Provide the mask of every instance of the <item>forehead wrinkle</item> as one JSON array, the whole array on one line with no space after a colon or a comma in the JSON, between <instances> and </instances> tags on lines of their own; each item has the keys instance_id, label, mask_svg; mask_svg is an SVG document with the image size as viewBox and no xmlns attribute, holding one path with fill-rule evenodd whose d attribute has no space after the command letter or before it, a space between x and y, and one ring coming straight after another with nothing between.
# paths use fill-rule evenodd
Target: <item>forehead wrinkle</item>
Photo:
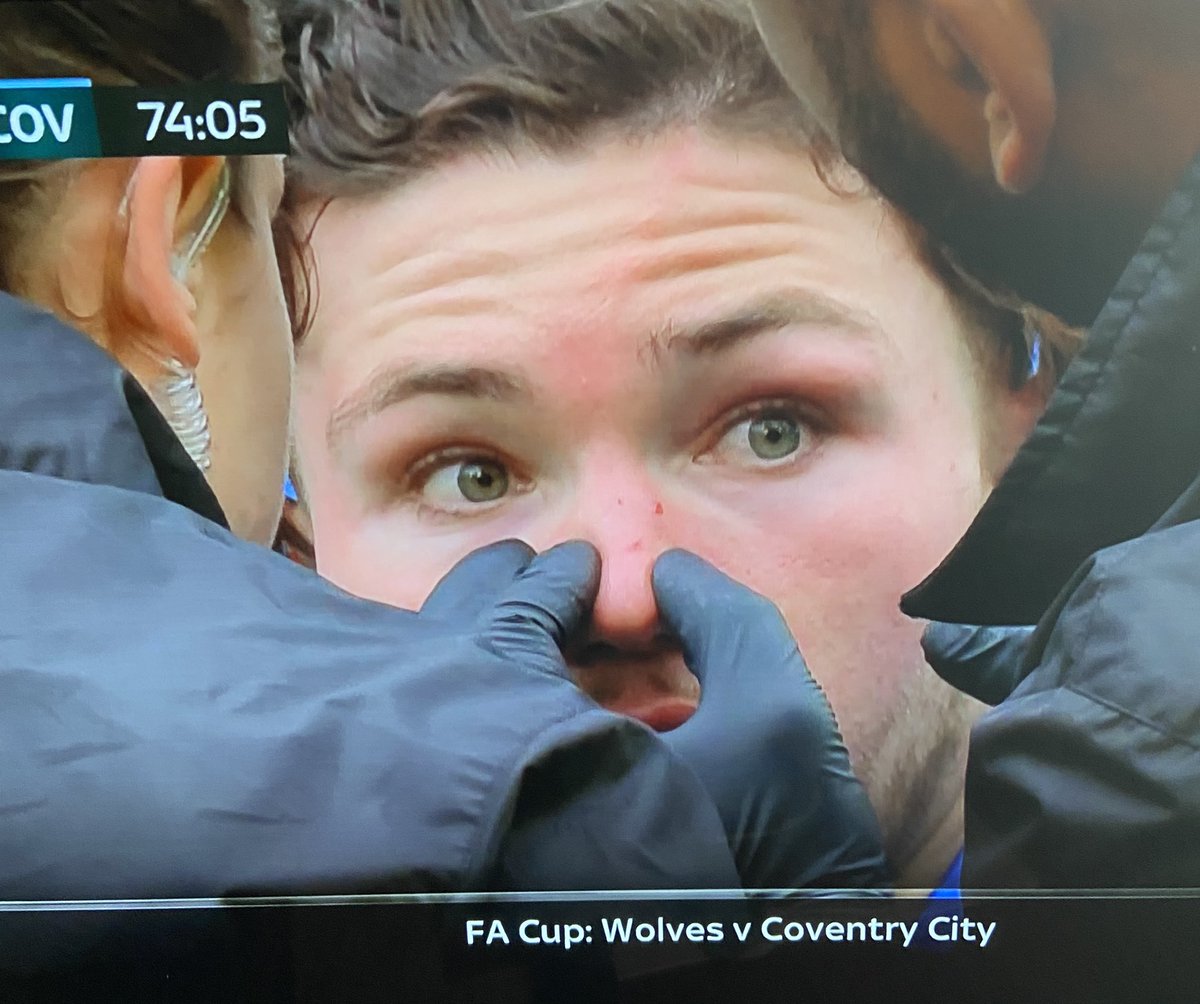
<instances>
[{"instance_id":1,"label":"forehead wrinkle","mask_svg":"<svg viewBox=\"0 0 1200 1004\"><path fill-rule=\"evenodd\" d=\"M540 264L539 258L560 258L623 238L659 238L738 225L765 225L799 219L792 189L777 178L723 168L698 177L664 170L653 150L621 147L625 155L612 171L596 170L595 161L611 158L611 151L594 153L582 163L590 179L585 198L581 194L574 162L551 159L529 165L482 164L465 177L458 170L439 177L425 193L427 198L442 188L448 212L401 224L386 257L391 263L382 271L397 284L387 286L388 293L404 295L412 288L439 285L461 277L512 274ZM502 189L507 180L537 187L506 199ZM640 160L630 172L630 157Z\"/></svg>"},{"instance_id":2,"label":"forehead wrinkle","mask_svg":"<svg viewBox=\"0 0 1200 1004\"><path fill-rule=\"evenodd\" d=\"M370 278L384 298L399 298L430 289L453 285L476 278L502 275L513 270L515 263L511 251L493 248L466 247L453 249L439 248L422 251L410 256L400 256Z\"/></svg>"},{"instance_id":3,"label":"forehead wrinkle","mask_svg":"<svg viewBox=\"0 0 1200 1004\"><path fill-rule=\"evenodd\" d=\"M420 293L398 300L381 303L366 312L362 343L398 335L408 346L421 349L431 338L442 343L456 331L467 337L482 328L489 330L522 323L524 319L515 305L498 296L452 288L448 290L434 290L426 294Z\"/></svg>"},{"instance_id":4,"label":"forehead wrinkle","mask_svg":"<svg viewBox=\"0 0 1200 1004\"><path fill-rule=\"evenodd\" d=\"M737 227L812 226L815 206L798 202L796 189L774 183L776 179L762 179L754 185L741 178L741 185L710 181L678 181L642 191L640 198L642 212L631 215L630 236L646 239L667 238L692 234L718 232ZM841 210L848 203L841 200L816 209L818 213Z\"/></svg>"},{"instance_id":5,"label":"forehead wrinkle","mask_svg":"<svg viewBox=\"0 0 1200 1004\"><path fill-rule=\"evenodd\" d=\"M435 246L436 236L411 239L393 247L384 255L388 263L367 280L377 286L383 299L400 299L440 290L448 294L452 290L470 288L474 282L500 282L545 270L548 264L557 268L570 258L590 255L627 235L631 225L626 221L633 199L607 207L598 215L593 207L581 206L578 201L557 211L547 211L540 203L520 216L500 221L469 220L441 247Z\"/></svg>"},{"instance_id":6,"label":"forehead wrinkle","mask_svg":"<svg viewBox=\"0 0 1200 1004\"><path fill-rule=\"evenodd\" d=\"M539 291L577 287L581 277L610 302L626 301L636 285L677 278L727 282L736 289L739 266L789 267L788 255L812 251L830 228L826 213L840 213L849 200L828 192L819 180L812 183L823 205L795 201L804 171L782 178L778 169L798 159L795 152L766 151L777 162L763 169L754 158L692 163L683 170L665 166L654 150L618 145L586 153L578 162L553 158L513 165L477 164L465 171L453 169L416 186L447 210L430 212L428 201L403 205L382 254L375 255L382 268L357 280L376 285L362 303L360 337L385 335L410 322L469 319L533 328L526 305ZM510 180L528 186L513 198L504 190ZM535 279L534 285L523 283L516 297L511 283L518 277ZM589 187L581 189L577 166L585 169ZM880 238L886 225L882 214L875 221ZM597 163L611 160L613 169L596 171Z\"/></svg>"},{"instance_id":7,"label":"forehead wrinkle","mask_svg":"<svg viewBox=\"0 0 1200 1004\"><path fill-rule=\"evenodd\" d=\"M687 232L643 242L623 258L623 273L628 280L646 283L678 277L697 276L735 266L753 263L768 263L794 255L798 251L794 227L788 224L748 226L732 224L721 229ZM714 234L722 234L724 239L714 244Z\"/></svg>"},{"instance_id":8,"label":"forehead wrinkle","mask_svg":"<svg viewBox=\"0 0 1200 1004\"><path fill-rule=\"evenodd\" d=\"M436 196L439 186L451 211L409 222L402 220L381 256L386 264L378 273L384 300L394 300L439 288L449 297L458 295L460 281L478 278L501 280L563 264L569 257L625 242L624 261L650 260L658 250L651 242L677 236L731 233L738 227L764 227L802 221L789 185L769 173L732 170L725 164L707 172L685 173L657 170L654 152L623 148L625 156L641 157L631 176L627 160L611 172L590 170L588 197L582 199L573 163L550 160L532 165L534 197L504 198L503 180L531 183L525 165L481 164L465 175L455 169L426 188L425 197ZM663 270L652 264L643 279L689 270L684 263ZM481 184L480 172L493 179L501 171L501 184ZM600 270L611 275L616 262L605 261ZM550 171L542 185L543 168Z\"/></svg>"},{"instance_id":9,"label":"forehead wrinkle","mask_svg":"<svg viewBox=\"0 0 1200 1004\"><path fill-rule=\"evenodd\" d=\"M490 290L507 272L498 266L510 264L509 256L475 255L473 261L481 266L490 262L492 267L468 269L465 274L443 255L427 256L424 276L419 263L403 262L370 278L373 288L362 318L365 340L372 340L394 334L404 325L426 323L435 320L464 320L474 317L492 319L512 313L515 305L498 290Z\"/></svg>"},{"instance_id":10,"label":"forehead wrinkle","mask_svg":"<svg viewBox=\"0 0 1200 1004\"><path fill-rule=\"evenodd\" d=\"M703 273L736 264L764 263L797 253L810 254L845 227L845 213L853 207L848 199L828 193L830 202L816 207L781 188L769 192L758 186L735 194L722 187L692 184L671 192L667 205L661 201L617 234L624 244L620 258L607 261L601 271L607 276L639 283ZM891 244L885 214L873 214L870 232L877 245ZM709 198L698 198L701 189L709 189ZM721 198L712 200L711 191L718 190Z\"/></svg>"}]
</instances>

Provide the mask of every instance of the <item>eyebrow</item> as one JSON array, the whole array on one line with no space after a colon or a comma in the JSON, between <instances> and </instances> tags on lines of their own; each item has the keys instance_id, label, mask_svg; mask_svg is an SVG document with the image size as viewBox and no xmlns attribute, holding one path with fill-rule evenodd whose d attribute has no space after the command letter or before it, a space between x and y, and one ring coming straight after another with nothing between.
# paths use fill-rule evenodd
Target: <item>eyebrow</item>
<instances>
[{"instance_id":1,"label":"eyebrow","mask_svg":"<svg viewBox=\"0 0 1200 1004\"><path fill-rule=\"evenodd\" d=\"M650 336L650 345L655 356L661 358L663 353L683 352L694 356L727 352L753 338L792 327L814 327L838 329L854 337L877 338L883 330L879 320L870 313L814 291L803 290L779 293L744 304L721 318L692 325L674 323Z\"/></svg>"},{"instance_id":2,"label":"eyebrow","mask_svg":"<svg viewBox=\"0 0 1200 1004\"><path fill-rule=\"evenodd\" d=\"M870 337L879 335L882 326L873 315L814 291L785 291L752 301L717 319L692 325L673 323L649 335L648 344L655 359L661 361L664 355L682 352L692 356L724 353L754 338L795 326L839 329L853 337ZM394 406L417 396L436 395L502 402L520 401L534 396L527 382L515 374L487 367L443 365L428 367L391 367L376 374L333 409L326 426L326 442L332 453L354 428Z\"/></svg>"},{"instance_id":3,"label":"eyebrow","mask_svg":"<svg viewBox=\"0 0 1200 1004\"><path fill-rule=\"evenodd\" d=\"M528 385L516 375L495 369L471 366L390 367L376 374L335 408L326 424L326 440L332 452L354 427L398 404L420 395L438 395L500 401L511 401L532 396Z\"/></svg>"}]
</instances>

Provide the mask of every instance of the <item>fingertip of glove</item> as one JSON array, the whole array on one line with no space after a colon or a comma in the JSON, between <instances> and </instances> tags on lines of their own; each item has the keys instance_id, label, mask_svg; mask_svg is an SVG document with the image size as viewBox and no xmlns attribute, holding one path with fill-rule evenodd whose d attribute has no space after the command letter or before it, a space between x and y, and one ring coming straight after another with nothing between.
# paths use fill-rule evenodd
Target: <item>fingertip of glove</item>
<instances>
[{"instance_id":1,"label":"fingertip of glove","mask_svg":"<svg viewBox=\"0 0 1200 1004\"><path fill-rule=\"evenodd\" d=\"M497 569L505 567L511 577L524 571L536 553L526 542L513 538L494 542L470 554L459 563L459 567L495 565Z\"/></svg>"},{"instance_id":2,"label":"fingertip of glove","mask_svg":"<svg viewBox=\"0 0 1200 1004\"><path fill-rule=\"evenodd\" d=\"M674 548L661 553L655 561L651 574L652 584L665 583L671 580L679 573L696 567L699 562L696 556L685 550L678 548Z\"/></svg>"},{"instance_id":3,"label":"fingertip of glove","mask_svg":"<svg viewBox=\"0 0 1200 1004\"><path fill-rule=\"evenodd\" d=\"M545 578L560 584L573 584L582 594L592 591L598 586L600 574L600 555L593 545L583 540L574 540L558 544L533 558L524 574L523 578Z\"/></svg>"},{"instance_id":4,"label":"fingertip of glove","mask_svg":"<svg viewBox=\"0 0 1200 1004\"><path fill-rule=\"evenodd\" d=\"M940 662L951 656L956 649L960 648L964 635L965 629L960 625L955 625L938 622L931 622L926 628L921 637L920 644L927 659L931 662Z\"/></svg>"}]
</instances>

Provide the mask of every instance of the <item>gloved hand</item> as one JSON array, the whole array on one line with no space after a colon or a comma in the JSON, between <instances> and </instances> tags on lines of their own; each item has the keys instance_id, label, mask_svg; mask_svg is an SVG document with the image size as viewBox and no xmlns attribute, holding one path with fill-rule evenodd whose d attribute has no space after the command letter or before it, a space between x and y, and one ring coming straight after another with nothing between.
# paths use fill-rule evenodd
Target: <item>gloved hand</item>
<instances>
[{"instance_id":1,"label":"gloved hand","mask_svg":"<svg viewBox=\"0 0 1200 1004\"><path fill-rule=\"evenodd\" d=\"M976 699L993 706L1004 702L1028 673L1024 658L1034 627L981 627L932 622L922 636L922 645L927 661L937 674L950 685Z\"/></svg>"},{"instance_id":2,"label":"gloved hand","mask_svg":"<svg viewBox=\"0 0 1200 1004\"><path fill-rule=\"evenodd\" d=\"M736 888L740 881L719 815L698 779L654 735L633 722L603 710L574 684L559 647L577 629L594 602L600 571L600 558L593 546L578 541L561 544L539 555L524 543L509 539L470 554L451 570L428 598L417 617L434 627L441 622L451 636L468 636L491 656L452 669L456 678L472 671L489 679L474 683L481 719L464 718L477 734L519 722L541 707L577 712L537 737L538 749L525 748L530 770L521 780L512 818L503 833L495 880L501 887L520 890Z\"/></svg>"},{"instance_id":3,"label":"gloved hand","mask_svg":"<svg viewBox=\"0 0 1200 1004\"><path fill-rule=\"evenodd\" d=\"M540 555L520 540L505 540L485 547L460 560L432 591L420 610L421 620L441 619L459 631L462 625L476 623L476 642L488 651L526 669L570 679L560 648L594 601L600 574L599 556L592 546L578 540L561 544Z\"/></svg>"},{"instance_id":4,"label":"gloved hand","mask_svg":"<svg viewBox=\"0 0 1200 1004\"><path fill-rule=\"evenodd\" d=\"M663 554L653 568L652 584L661 618L680 641L686 662L702 685L701 703L693 718L661 738L694 770L718 808L745 888L885 888L890 886L879 826L862 786L853 772L829 702L809 671L781 614L774 605L688 552L677 550Z\"/></svg>"}]
</instances>

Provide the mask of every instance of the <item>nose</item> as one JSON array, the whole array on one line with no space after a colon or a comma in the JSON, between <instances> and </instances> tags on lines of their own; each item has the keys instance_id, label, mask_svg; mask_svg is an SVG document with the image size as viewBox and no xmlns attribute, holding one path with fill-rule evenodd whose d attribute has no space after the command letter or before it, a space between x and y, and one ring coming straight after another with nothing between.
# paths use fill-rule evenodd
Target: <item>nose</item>
<instances>
[{"instance_id":1,"label":"nose","mask_svg":"<svg viewBox=\"0 0 1200 1004\"><path fill-rule=\"evenodd\" d=\"M574 512L564 535L589 540L598 548L602 563L600 584L592 615L589 641L594 645L609 646L625 651L652 650L659 644L660 625L651 583L652 563L668 546L666 509L649 479L641 472L610 460L594 472L594 476L582 478Z\"/></svg>"}]
</instances>

